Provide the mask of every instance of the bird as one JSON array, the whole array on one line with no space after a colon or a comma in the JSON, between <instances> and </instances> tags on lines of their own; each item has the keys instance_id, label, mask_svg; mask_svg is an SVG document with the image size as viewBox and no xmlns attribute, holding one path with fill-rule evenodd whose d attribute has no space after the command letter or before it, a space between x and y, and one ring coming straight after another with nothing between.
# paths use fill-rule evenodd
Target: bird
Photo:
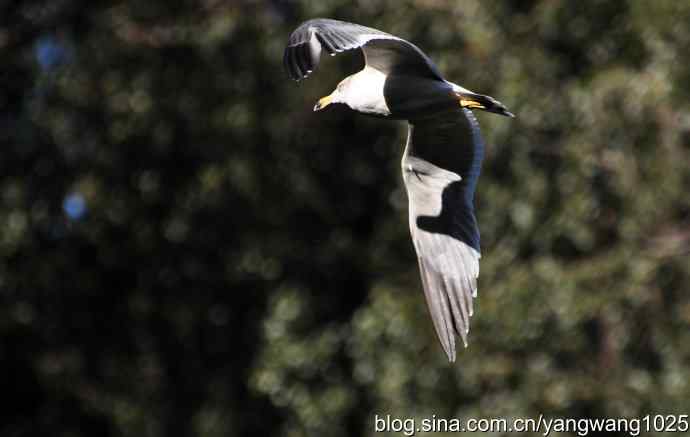
<instances>
[{"instance_id":1,"label":"bird","mask_svg":"<svg viewBox=\"0 0 690 437\"><path fill-rule=\"evenodd\" d=\"M333 56L343 52L359 50L364 54L364 66L359 72L343 78L332 93L318 100L312 110L321 111L333 104L343 104L358 113L373 117L408 121L407 139L401 162L403 181L407 191L410 234L416 253L425 298L435 331L449 362L456 360L456 336L460 337L466 348L473 308L473 299L477 297L480 251L480 236L474 208L474 195L483 157L484 146L477 121L472 111L481 110L509 117L515 117L502 103L492 97L471 91L445 79L433 61L419 48L409 41L376 29L334 19L316 18L301 23L289 36L282 61L289 78L298 81L306 78L316 71L323 51Z\"/></svg>"}]
</instances>

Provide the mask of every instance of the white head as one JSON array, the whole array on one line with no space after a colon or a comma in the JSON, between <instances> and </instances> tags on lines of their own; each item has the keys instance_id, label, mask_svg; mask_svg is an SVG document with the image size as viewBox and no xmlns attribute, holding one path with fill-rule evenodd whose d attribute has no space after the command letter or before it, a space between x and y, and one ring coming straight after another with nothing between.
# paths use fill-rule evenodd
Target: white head
<instances>
[{"instance_id":1,"label":"white head","mask_svg":"<svg viewBox=\"0 0 690 437\"><path fill-rule=\"evenodd\" d=\"M330 94L326 96L319 99L314 107L314 111L318 111L323 109L329 105L333 103L346 103L346 96L347 92L345 89L348 85L352 76L348 76L339 83L334 91Z\"/></svg>"},{"instance_id":2,"label":"white head","mask_svg":"<svg viewBox=\"0 0 690 437\"><path fill-rule=\"evenodd\" d=\"M354 110L366 114L389 115L390 112L385 100L383 92L384 89L385 75L377 70L365 66L363 70L342 80L331 94L320 99L314 107L314 111L318 111L323 109L332 103L342 103Z\"/></svg>"}]
</instances>

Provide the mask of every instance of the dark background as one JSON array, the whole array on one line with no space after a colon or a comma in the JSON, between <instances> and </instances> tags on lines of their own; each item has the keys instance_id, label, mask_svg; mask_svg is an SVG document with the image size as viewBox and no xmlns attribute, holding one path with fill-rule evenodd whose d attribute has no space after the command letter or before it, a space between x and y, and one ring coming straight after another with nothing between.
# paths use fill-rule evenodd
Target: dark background
<instances>
[{"instance_id":1,"label":"dark background","mask_svg":"<svg viewBox=\"0 0 690 437\"><path fill-rule=\"evenodd\" d=\"M0 417L0 436L84 436L373 435L373 414L413 417L614 417L689 413L690 391L690 2L680 1L316 1L124 1L115 3L59 0L0 3L0 389L5 402ZM312 105L362 62L356 54L327 58L309 81L294 83L282 72L282 50L290 32L303 20L319 16L353 21L403 36L425 49L451 81L500 99L518 118L478 114L488 148L476 199L483 253L470 345L450 366L435 337L424 302L407 224L406 201L399 170L406 124L362 117L339 108L313 114Z\"/></svg>"}]
</instances>

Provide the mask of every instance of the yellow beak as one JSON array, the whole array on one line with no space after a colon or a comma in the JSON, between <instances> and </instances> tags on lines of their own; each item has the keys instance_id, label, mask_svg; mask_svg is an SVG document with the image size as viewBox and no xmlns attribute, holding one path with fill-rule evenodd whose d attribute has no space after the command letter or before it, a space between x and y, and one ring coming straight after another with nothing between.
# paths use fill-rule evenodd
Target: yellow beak
<instances>
[{"instance_id":1,"label":"yellow beak","mask_svg":"<svg viewBox=\"0 0 690 437\"><path fill-rule=\"evenodd\" d=\"M331 104L333 99L333 94L330 94L330 95L320 98L312 110L317 111L324 109L327 106Z\"/></svg>"}]
</instances>

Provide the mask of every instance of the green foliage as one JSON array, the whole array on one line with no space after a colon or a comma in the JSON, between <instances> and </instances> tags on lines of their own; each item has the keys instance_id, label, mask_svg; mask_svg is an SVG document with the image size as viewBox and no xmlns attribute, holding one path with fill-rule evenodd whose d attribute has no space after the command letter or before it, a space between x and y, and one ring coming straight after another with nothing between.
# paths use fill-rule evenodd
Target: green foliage
<instances>
[{"instance_id":1,"label":"green foliage","mask_svg":"<svg viewBox=\"0 0 690 437\"><path fill-rule=\"evenodd\" d=\"M690 402L690 87L689 2L443 1L419 0L368 2L323 1L203 2L124 1L108 6L70 0L56 3L22 2L0 7L0 49L3 53L0 180L0 350L3 391L12 401L0 423L2 436L44 435L207 436L234 435L374 435L373 414L403 417L590 417L685 413ZM414 41L435 60L448 79L503 101L517 119L478 114L488 150L476 198L483 254L469 349L460 351L457 364L449 366L430 326L407 229L406 201L398 170L405 124L361 117L340 108L313 114L312 104L362 61L357 55L326 58L310 80L294 84L282 73L282 50L289 34L303 19L325 16L377 27Z\"/></svg>"}]
</instances>

